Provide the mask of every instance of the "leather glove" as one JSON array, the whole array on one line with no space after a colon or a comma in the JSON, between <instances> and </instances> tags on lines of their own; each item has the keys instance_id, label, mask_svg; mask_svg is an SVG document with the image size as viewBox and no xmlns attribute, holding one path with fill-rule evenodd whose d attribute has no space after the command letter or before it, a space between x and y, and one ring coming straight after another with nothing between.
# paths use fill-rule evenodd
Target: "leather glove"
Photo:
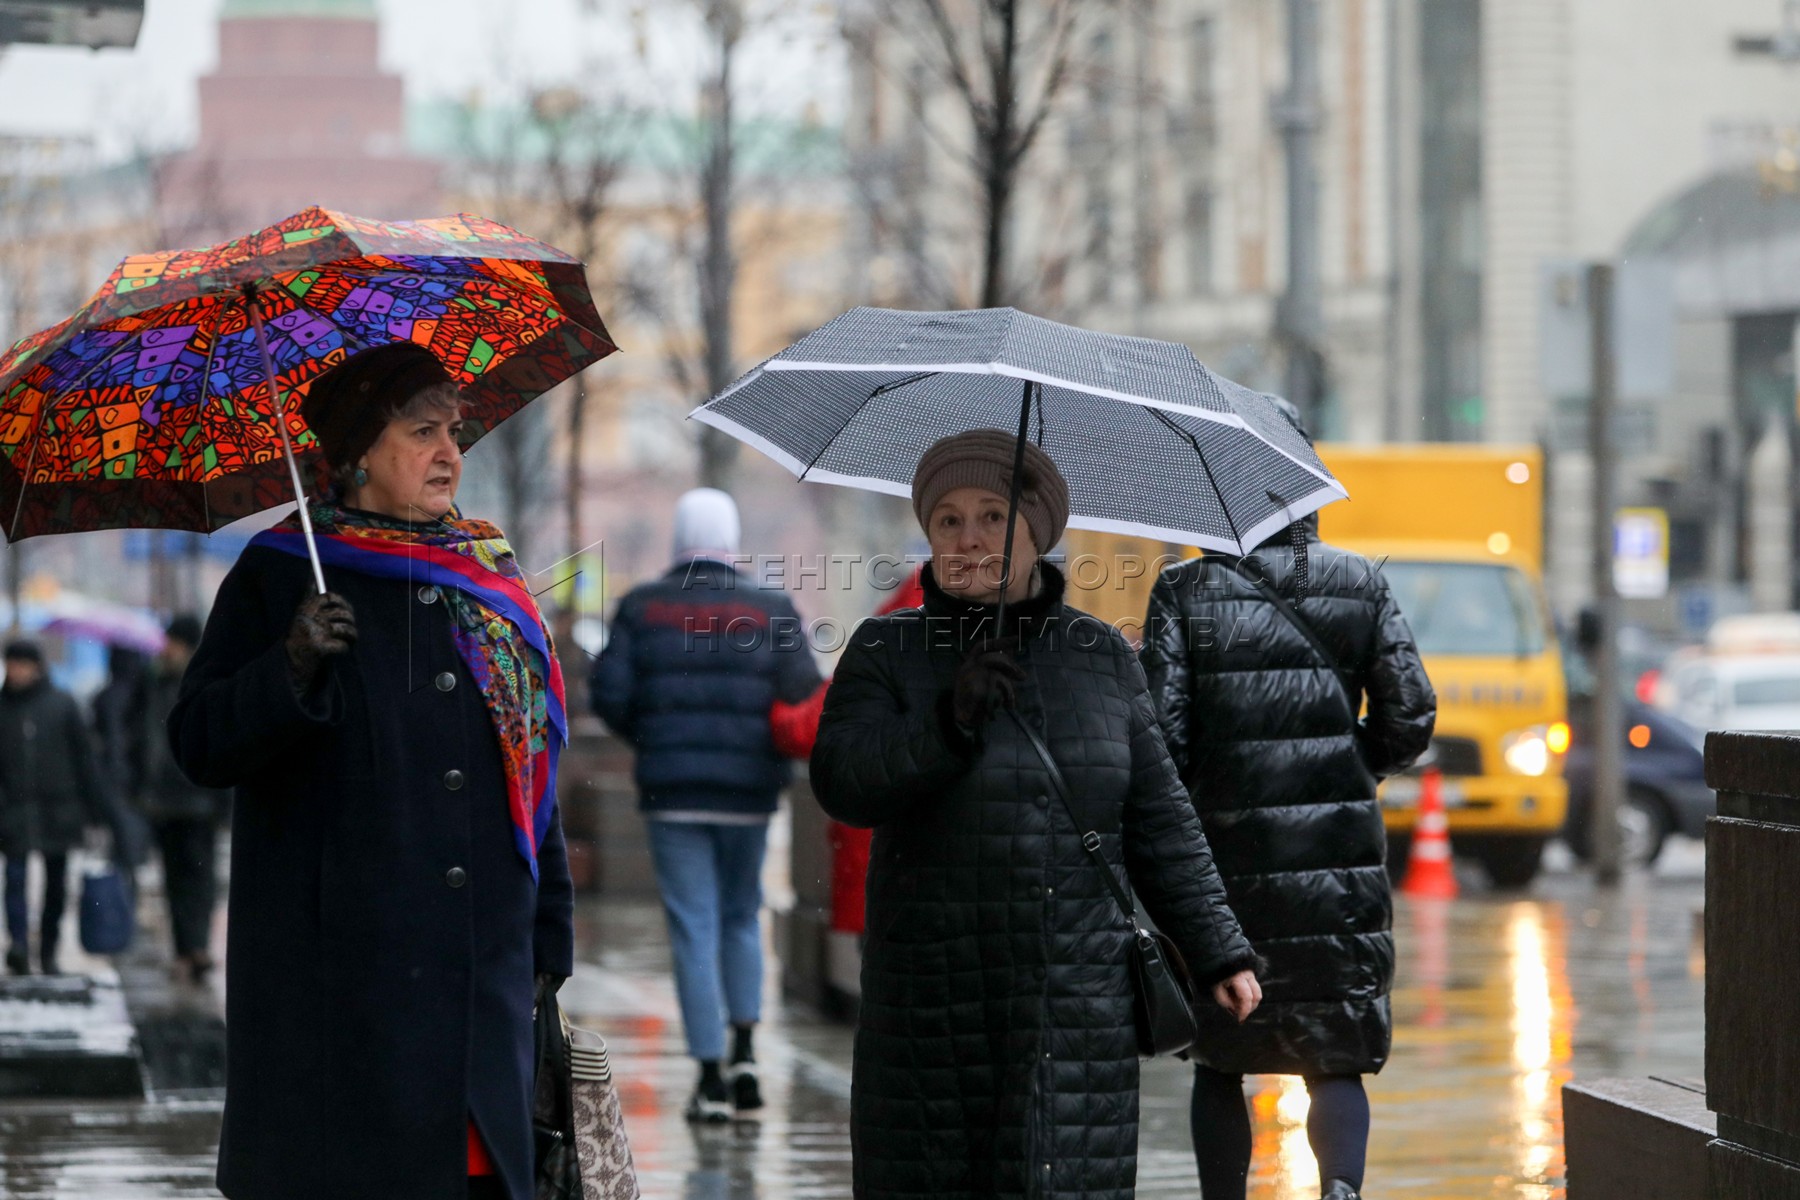
<instances>
[{"instance_id":1,"label":"leather glove","mask_svg":"<svg viewBox=\"0 0 1800 1200\"><path fill-rule=\"evenodd\" d=\"M555 996L569 977L550 973L539 973L534 976L534 1012L542 1006L546 998Z\"/></svg>"},{"instance_id":2,"label":"leather glove","mask_svg":"<svg viewBox=\"0 0 1800 1200\"><path fill-rule=\"evenodd\" d=\"M284 644L291 682L302 695L311 688L325 659L347 653L358 637L354 614L347 600L334 593L309 595L298 607Z\"/></svg>"},{"instance_id":3,"label":"leather glove","mask_svg":"<svg viewBox=\"0 0 1800 1200\"><path fill-rule=\"evenodd\" d=\"M984 640L971 647L956 672L951 686L951 710L954 721L962 729L973 732L981 730L999 709L1015 707L1017 686L1025 680L1025 672L1016 660L1018 641L1012 638Z\"/></svg>"}]
</instances>

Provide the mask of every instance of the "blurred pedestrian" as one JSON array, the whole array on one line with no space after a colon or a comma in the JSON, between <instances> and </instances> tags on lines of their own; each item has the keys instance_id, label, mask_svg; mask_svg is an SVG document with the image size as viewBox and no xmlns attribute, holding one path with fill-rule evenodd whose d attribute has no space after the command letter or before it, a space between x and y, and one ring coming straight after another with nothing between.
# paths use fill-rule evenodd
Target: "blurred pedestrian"
<instances>
[{"instance_id":1,"label":"blurred pedestrian","mask_svg":"<svg viewBox=\"0 0 1800 1200\"><path fill-rule=\"evenodd\" d=\"M150 659L142 650L117 644L108 646L108 678L91 701L90 722L97 749L100 772L107 782L111 804L110 821L116 834L112 856L125 874L131 874L148 859L151 832L148 821L130 801L145 733L142 717L147 699ZM159 727L154 733L159 739L163 736Z\"/></svg>"},{"instance_id":2,"label":"blurred pedestrian","mask_svg":"<svg viewBox=\"0 0 1800 1200\"><path fill-rule=\"evenodd\" d=\"M230 805L229 791L192 784L174 759L166 732L168 719L178 701L183 675L201 639L202 623L192 614L179 614L167 626L165 645L153 662L136 677L115 664L115 681L96 701L97 724L102 730L107 759L137 813L148 821L161 857L174 953L174 973L178 980L203 983L216 964L210 952L210 931L217 890L216 849L219 823Z\"/></svg>"},{"instance_id":3,"label":"blurred pedestrian","mask_svg":"<svg viewBox=\"0 0 1800 1200\"><path fill-rule=\"evenodd\" d=\"M4 648L4 683L0 688L0 855L4 855L5 905L10 946L5 960L13 975L29 974L28 857L40 855L45 877L39 923L38 962L43 975L59 975L58 953L60 924L66 907L68 854L80 842L87 825L108 825L107 793L98 771L93 743L77 701L50 681L40 647L32 641L14 640Z\"/></svg>"},{"instance_id":4,"label":"blurred pedestrian","mask_svg":"<svg viewBox=\"0 0 1800 1200\"><path fill-rule=\"evenodd\" d=\"M1059 541L1068 517L1068 487L1047 454L1027 444L1004 627L998 625L1014 437L984 429L940 440L922 458L912 483L913 508L931 544L922 604L859 624L828 690L811 766L814 790L828 815L874 830L852 1101L855 1194L860 1198L1132 1195L1136 1174L1139 1063L1127 925L1024 730L1000 712L1009 707L1046 744L1112 871L1124 873L1161 929L1176 941L1206 1000L1242 1019L1258 1002L1253 955L1228 907L1202 831L1158 734L1142 675L1127 643L1110 627L1064 604L1064 575L1041 555Z\"/></svg>"},{"instance_id":5,"label":"blurred pedestrian","mask_svg":"<svg viewBox=\"0 0 1800 1200\"><path fill-rule=\"evenodd\" d=\"M168 725L176 763L198 786L235 788L226 969L227 1086L218 1185L231 1198L532 1196L533 1003L573 971L572 891L555 799L555 760L563 738L560 677L546 627L500 530L460 514L462 394L435 356L406 342L360 352L313 382L302 409L330 472L311 511L330 594L317 594L297 518L255 537L223 583Z\"/></svg>"},{"instance_id":6,"label":"blurred pedestrian","mask_svg":"<svg viewBox=\"0 0 1800 1200\"><path fill-rule=\"evenodd\" d=\"M802 702L819 686L820 676L796 611L784 591L742 579L734 565L740 542L739 512L729 494L702 487L683 494L675 509L674 565L659 579L639 586L623 597L591 676L590 694L595 710L636 752L635 775L673 951L675 980L689 1053L698 1062L698 1080L685 1112L690 1121L723 1121L763 1106L752 1037L760 1019L762 984L761 880L769 823L790 770L772 741L771 704ZM732 1037L727 1061L726 1022Z\"/></svg>"},{"instance_id":7,"label":"blurred pedestrian","mask_svg":"<svg viewBox=\"0 0 1800 1200\"><path fill-rule=\"evenodd\" d=\"M1265 1001L1247 1023L1203 1019L1190 1120L1206 1200L1243 1200L1251 1158L1252 1132L1241 1081L1246 1074L1302 1075L1311 1097L1307 1129L1327 1200L1353 1200L1362 1188L1370 1117L1362 1076L1380 1071L1390 1051L1393 967L1392 906L1377 781L1408 766L1427 748L1436 702L1406 621L1375 563L1317 540L1316 516L1280 531L1244 558L1212 553L1165 569L1152 591L1141 654L1163 733L1207 832L1233 909L1265 963Z\"/></svg>"}]
</instances>

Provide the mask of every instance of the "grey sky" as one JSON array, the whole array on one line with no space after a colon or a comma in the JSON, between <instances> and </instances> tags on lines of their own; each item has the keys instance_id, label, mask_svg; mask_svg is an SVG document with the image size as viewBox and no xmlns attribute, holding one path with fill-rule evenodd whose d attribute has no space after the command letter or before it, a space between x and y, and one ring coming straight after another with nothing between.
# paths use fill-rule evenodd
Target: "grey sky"
<instances>
[{"instance_id":1,"label":"grey sky","mask_svg":"<svg viewBox=\"0 0 1800 1200\"><path fill-rule=\"evenodd\" d=\"M405 76L410 98L440 95L500 97L530 85L565 82L585 75L633 92L686 102L703 59L687 5L572 0L381 0L383 65ZM90 51L75 48L13 47L0 56L0 134L91 135L102 155L112 156L137 148L170 149L192 141L196 120L195 80L216 62L218 0L150 0L138 47L131 51ZM746 47L741 98L746 108L798 113L811 108L828 117L839 108L844 75L832 37L834 4L769 0L794 14L758 33ZM583 14L597 9L618 15L609 19ZM628 12L649 13L634 27ZM640 28L647 54L638 54Z\"/></svg>"}]
</instances>

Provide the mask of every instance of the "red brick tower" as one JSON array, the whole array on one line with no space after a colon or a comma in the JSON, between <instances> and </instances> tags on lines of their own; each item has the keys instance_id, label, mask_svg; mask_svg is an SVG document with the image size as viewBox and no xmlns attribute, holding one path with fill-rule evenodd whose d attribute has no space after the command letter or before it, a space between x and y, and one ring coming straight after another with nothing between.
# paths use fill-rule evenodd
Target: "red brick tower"
<instances>
[{"instance_id":1,"label":"red brick tower","mask_svg":"<svg viewBox=\"0 0 1800 1200\"><path fill-rule=\"evenodd\" d=\"M159 202L167 235L178 245L202 243L252 229L313 203L375 218L430 216L439 210L438 164L406 152L403 81L379 67L379 29L374 0L226 0L220 15L218 66L199 81L200 131L197 147L171 162L159 183Z\"/></svg>"}]
</instances>

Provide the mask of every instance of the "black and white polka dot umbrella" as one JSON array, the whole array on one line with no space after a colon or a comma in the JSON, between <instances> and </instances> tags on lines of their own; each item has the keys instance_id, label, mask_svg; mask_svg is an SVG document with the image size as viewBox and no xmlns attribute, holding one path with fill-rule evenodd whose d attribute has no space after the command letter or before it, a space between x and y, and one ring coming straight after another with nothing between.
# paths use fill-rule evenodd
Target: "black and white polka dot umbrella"
<instances>
[{"instance_id":1,"label":"black and white polka dot umbrella","mask_svg":"<svg viewBox=\"0 0 1800 1200\"><path fill-rule=\"evenodd\" d=\"M1052 457L1069 483L1072 527L1144 536L1243 555L1276 531L1347 494L1269 397L1219 377L1180 344L1078 329L1009 309L926 313L857 307L761 364L690 415L763 451L802 479L908 496L914 469L927 448L942 437L978 428L1020 429Z\"/></svg>"}]
</instances>

